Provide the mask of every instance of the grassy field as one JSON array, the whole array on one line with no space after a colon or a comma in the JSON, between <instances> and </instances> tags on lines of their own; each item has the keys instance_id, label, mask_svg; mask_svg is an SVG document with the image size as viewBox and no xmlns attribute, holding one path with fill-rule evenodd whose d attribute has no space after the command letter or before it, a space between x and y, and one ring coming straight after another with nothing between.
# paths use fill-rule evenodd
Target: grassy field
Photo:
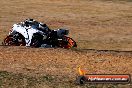
<instances>
[{"instance_id":1,"label":"grassy field","mask_svg":"<svg viewBox=\"0 0 132 88\"><path fill-rule=\"evenodd\" d=\"M110 84L88 84L83 86L79 86L74 83L75 79L78 75L77 67L80 66L85 69L91 74L117 74L117 73L121 74L125 73L126 74L132 74L131 61L132 52L125 52L124 51L132 51L132 8L132 4L131 0L35 0L1 0L0 5L1 6L0 11L0 44L4 38L8 35L9 30L13 24L24 20L27 18L32 18L39 21L46 23L51 29L64 28L69 28L70 32L69 36L76 40L79 48L71 50L73 49L68 50L62 49L50 49L36 48L16 47L0 46L0 87L3 88L54 88L109 88L131 88L132 85L128 84L125 85L121 84L116 85ZM115 50L123 52L107 51L108 52L102 51L96 51L99 50ZM96 50L89 50L94 49Z\"/></svg>"}]
</instances>

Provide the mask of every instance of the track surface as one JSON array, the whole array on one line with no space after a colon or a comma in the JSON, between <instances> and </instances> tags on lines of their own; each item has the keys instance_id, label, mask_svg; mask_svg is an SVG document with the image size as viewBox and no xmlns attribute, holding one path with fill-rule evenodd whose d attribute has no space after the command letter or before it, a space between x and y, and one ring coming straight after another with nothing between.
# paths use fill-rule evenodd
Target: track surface
<instances>
[{"instance_id":1,"label":"track surface","mask_svg":"<svg viewBox=\"0 0 132 88\"><path fill-rule=\"evenodd\" d=\"M47 49L41 48L34 48L16 47L7 47L9 46L3 47L1 45L0 50L0 70L15 72L21 72L19 73L30 74L43 73L54 75L58 75L75 76L76 73L77 75L77 67L80 66L88 71L88 73L94 73L117 74L117 73L121 74L125 73L127 74L132 73L132 69L131 65L132 59L131 60L132 52L118 52L106 51L108 52L103 51L97 52L99 51L91 50L80 51L74 50L59 49L55 49L49 48L51 49L45 48Z\"/></svg>"},{"instance_id":2,"label":"track surface","mask_svg":"<svg viewBox=\"0 0 132 88\"><path fill-rule=\"evenodd\" d=\"M132 66L131 68L132 61L131 56L132 58L132 52L127 52L121 51L123 52L115 51L107 51L101 50L103 51L93 50L76 50L78 49L70 50L63 49L55 48L57 49L51 48L38 48L20 47L0 46L0 71L4 71L9 72L15 74L21 74L32 77L36 77L38 78L42 76L46 75L46 77L50 76L54 77L55 81L51 81L51 83L45 84L46 83L45 81L38 85L36 85L38 81L34 81L30 80L35 85L31 86L28 85L28 87L52 88L55 87L57 88L64 87L68 85L70 87L69 88L73 87L77 87L78 86L74 85L75 78L79 75L78 70L79 65L82 69L86 70L88 74L131 74L132 72ZM9 77L8 81L6 78L6 82L4 85L7 85L7 87L10 87L10 85L6 83L10 83L13 85L12 82L17 79L20 80L18 76L18 79L17 76L13 77L11 75L11 80ZM19 82L21 81L15 81L16 84L15 87L22 87ZM131 86L129 85L123 85L123 88L128 88ZM117 88L120 87L122 87L122 84L121 86L117 86ZM49 79L45 78L50 81L50 77ZM109 87L105 85L107 87L105 88ZM97 86L100 87L102 86Z\"/></svg>"}]
</instances>

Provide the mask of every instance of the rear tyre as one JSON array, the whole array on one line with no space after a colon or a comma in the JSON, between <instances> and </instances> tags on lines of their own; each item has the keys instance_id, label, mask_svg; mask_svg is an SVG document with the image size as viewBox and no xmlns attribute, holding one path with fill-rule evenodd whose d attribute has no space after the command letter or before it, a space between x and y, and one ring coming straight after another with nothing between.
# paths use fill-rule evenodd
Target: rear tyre
<instances>
[{"instance_id":1,"label":"rear tyre","mask_svg":"<svg viewBox=\"0 0 132 88\"><path fill-rule=\"evenodd\" d=\"M77 47L77 45L75 41L71 38L66 36L64 36L62 40L62 41L59 42L59 46L63 48L69 49L75 47Z\"/></svg>"}]
</instances>

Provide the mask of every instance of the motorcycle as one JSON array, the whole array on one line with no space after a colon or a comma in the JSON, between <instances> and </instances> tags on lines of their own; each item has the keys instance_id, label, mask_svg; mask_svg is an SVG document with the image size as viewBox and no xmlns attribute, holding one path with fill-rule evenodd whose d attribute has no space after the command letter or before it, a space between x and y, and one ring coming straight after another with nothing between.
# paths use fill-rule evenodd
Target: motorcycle
<instances>
[{"instance_id":1,"label":"motorcycle","mask_svg":"<svg viewBox=\"0 0 132 88\"><path fill-rule=\"evenodd\" d=\"M51 30L48 29L48 31L44 29L44 28L47 28L47 26L42 24L43 23L40 23L36 21L35 20L33 24L32 24L28 22L28 24L26 23L20 22L22 23L14 24L13 26L9 33L9 35L4 39L3 44L3 45L14 46L23 46L38 47L42 47L44 45L50 45L52 47L57 47L66 48L68 49L73 47L77 47L77 45L75 41L71 38L67 36L69 31L65 29ZM43 29L42 29L38 27L39 25L43 26L43 28Z\"/></svg>"},{"instance_id":2,"label":"motorcycle","mask_svg":"<svg viewBox=\"0 0 132 88\"><path fill-rule=\"evenodd\" d=\"M74 47L77 47L77 45L75 41L71 38L67 36L69 32L69 30L63 29L60 29L56 30L52 30L47 40L46 39L47 43L48 44L53 46L54 47L68 48L67 49Z\"/></svg>"}]
</instances>

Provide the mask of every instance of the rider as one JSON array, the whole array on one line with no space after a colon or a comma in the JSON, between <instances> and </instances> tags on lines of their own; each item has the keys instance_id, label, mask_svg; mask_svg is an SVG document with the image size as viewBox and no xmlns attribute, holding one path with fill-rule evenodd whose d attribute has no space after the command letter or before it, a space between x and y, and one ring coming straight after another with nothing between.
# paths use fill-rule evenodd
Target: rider
<instances>
[{"instance_id":1,"label":"rider","mask_svg":"<svg viewBox=\"0 0 132 88\"><path fill-rule=\"evenodd\" d=\"M41 31L45 33L47 33L51 31L47 25L43 23L37 21L33 19L26 19L24 22L25 26L27 27L31 26L36 28Z\"/></svg>"},{"instance_id":2,"label":"rider","mask_svg":"<svg viewBox=\"0 0 132 88\"><path fill-rule=\"evenodd\" d=\"M37 21L33 19L27 19L23 22L26 27L31 27L38 30L43 32L45 36L43 38L44 41L42 41L46 43L47 41L47 39L51 31L47 25L43 23Z\"/></svg>"}]
</instances>

